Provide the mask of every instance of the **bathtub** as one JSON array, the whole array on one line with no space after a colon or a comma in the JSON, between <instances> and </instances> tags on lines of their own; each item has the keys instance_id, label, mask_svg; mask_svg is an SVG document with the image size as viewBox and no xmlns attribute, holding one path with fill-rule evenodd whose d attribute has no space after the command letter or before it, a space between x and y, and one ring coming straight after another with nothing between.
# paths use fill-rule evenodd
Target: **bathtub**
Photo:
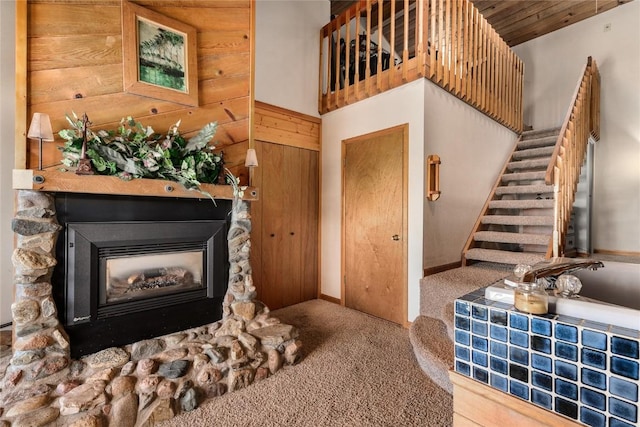
<instances>
[{"instance_id":1,"label":"bathtub","mask_svg":"<svg viewBox=\"0 0 640 427\"><path fill-rule=\"evenodd\" d=\"M572 273L580 278L583 286L579 296L574 298L557 298L553 296L549 296L549 313L568 316L613 325L638 331L640 327L640 264L604 261L605 268L594 270L582 270ZM485 298L513 305L514 299L513 289L503 285L501 280L485 289Z\"/></svg>"},{"instance_id":2,"label":"bathtub","mask_svg":"<svg viewBox=\"0 0 640 427\"><path fill-rule=\"evenodd\" d=\"M640 310L640 264L607 261L603 261L605 267L596 271L586 270L581 270L573 274L579 277L583 285L583 288L580 294L586 297L613 304L637 310Z\"/></svg>"}]
</instances>

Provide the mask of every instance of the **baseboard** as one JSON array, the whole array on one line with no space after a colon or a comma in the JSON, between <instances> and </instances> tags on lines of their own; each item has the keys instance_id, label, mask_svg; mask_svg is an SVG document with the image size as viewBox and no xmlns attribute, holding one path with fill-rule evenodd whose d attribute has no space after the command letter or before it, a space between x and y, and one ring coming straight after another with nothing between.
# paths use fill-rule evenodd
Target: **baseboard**
<instances>
[{"instance_id":1,"label":"baseboard","mask_svg":"<svg viewBox=\"0 0 640 427\"><path fill-rule=\"evenodd\" d=\"M330 302L340 305L342 305L341 299L333 297L320 293L319 298L320 299Z\"/></svg>"},{"instance_id":2,"label":"baseboard","mask_svg":"<svg viewBox=\"0 0 640 427\"><path fill-rule=\"evenodd\" d=\"M607 250L601 249L594 249L594 254L598 254L618 256L640 257L640 252L628 251Z\"/></svg>"},{"instance_id":3,"label":"baseboard","mask_svg":"<svg viewBox=\"0 0 640 427\"><path fill-rule=\"evenodd\" d=\"M457 262L426 268L424 270L424 277L442 272L456 268L462 267L462 263L463 262L459 261Z\"/></svg>"}]
</instances>

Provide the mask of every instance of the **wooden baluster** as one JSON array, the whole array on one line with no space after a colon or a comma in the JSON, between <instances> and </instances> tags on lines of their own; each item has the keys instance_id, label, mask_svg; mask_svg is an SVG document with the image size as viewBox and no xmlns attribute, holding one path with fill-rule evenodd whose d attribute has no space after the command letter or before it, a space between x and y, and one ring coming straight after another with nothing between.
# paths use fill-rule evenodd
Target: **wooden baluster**
<instances>
[{"instance_id":1,"label":"wooden baluster","mask_svg":"<svg viewBox=\"0 0 640 427\"><path fill-rule=\"evenodd\" d=\"M390 51L388 80L388 84L389 88L395 87L393 83L396 70L395 67L395 47L396 31L395 33L396 17L395 11L396 5L396 0L391 0L390 3Z\"/></svg>"},{"instance_id":2,"label":"wooden baluster","mask_svg":"<svg viewBox=\"0 0 640 427\"><path fill-rule=\"evenodd\" d=\"M437 24L436 21L437 4L438 0L429 0L429 11L431 23L430 30L430 63L430 68L429 77L434 83L437 79L437 66L436 62L437 58L437 53L438 45L436 35Z\"/></svg>"},{"instance_id":3,"label":"wooden baluster","mask_svg":"<svg viewBox=\"0 0 640 427\"><path fill-rule=\"evenodd\" d=\"M447 0L446 4L447 4L446 16L447 34L446 38L447 42L447 55L445 63L445 76L450 94L455 94L454 59L455 61L455 29L457 17L455 15L455 0Z\"/></svg>"},{"instance_id":4,"label":"wooden baluster","mask_svg":"<svg viewBox=\"0 0 640 427\"><path fill-rule=\"evenodd\" d=\"M481 32L481 23L479 11L474 8L475 21L474 52L474 91L473 99L474 101L474 106L479 108L481 97L480 85L481 85L482 64L481 51L482 53Z\"/></svg>"},{"instance_id":5,"label":"wooden baluster","mask_svg":"<svg viewBox=\"0 0 640 427\"><path fill-rule=\"evenodd\" d=\"M461 0L462 4L462 12L463 18L462 22L463 28L463 36L461 62L461 98L466 101L468 101L468 87L470 67L469 42L469 33L471 29L471 23L469 12L469 2L466 0Z\"/></svg>"},{"instance_id":6,"label":"wooden baluster","mask_svg":"<svg viewBox=\"0 0 640 427\"><path fill-rule=\"evenodd\" d=\"M457 89L457 93L460 98L463 94L463 78L464 58L463 54L464 46L464 28L465 24L464 15L464 0L456 0L458 11L458 18L457 45L456 71L457 79L456 85Z\"/></svg>"},{"instance_id":7,"label":"wooden baluster","mask_svg":"<svg viewBox=\"0 0 640 427\"><path fill-rule=\"evenodd\" d=\"M383 30L383 8L384 4L383 0L378 0L378 43L377 58L376 91L378 93L382 91L382 52Z\"/></svg>"},{"instance_id":8,"label":"wooden baluster","mask_svg":"<svg viewBox=\"0 0 640 427\"><path fill-rule=\"evenodd\" d=\"M478 71L477 62L477 10L472 4L469 4L470 12L471 21L470 36L469 34L470 42L469 59L470 67L468 95L469 99L473 106L477 106L477 75Z\"/></svg>"},{"instance_id":9,"label":"wooden baluster","mask_svg":"<svg viewBox=\"0 0 640 427\"><path fill-rule=\"evenodd\" d=\"M351 19L350 15L351 11L351 8L346 11L345 22L346 22L345 43L345 51L344 74L343 78L344 80L344 97L345 105L349 103L350 89L351 88L349 75L350 73L350 66L351 56L350 58L351 51L350 47L351 37Z\"/></svg>"},{"instance_id":10,"label":"wooden baluster","mask_svg":"<svg viewBox=\"0 0 640 427\"><path fill-rule=\"evenodd\" d=\"M443 17L444 36L443 43L443 48L441 49L442 55L442 64L443 68L442 79L442 87L446 89L450 89L449 73L451 53L451 27L450 23L451 13L451 0L445 0L444 6Z\"/></svg>"},{"instance_id":11,"label":"wooden baluster","mask_svg":"<svg viewBox=\"0 0 640 427\"><path fill-rule=\"evenodd\" d=\"M445 43L446 45L445 36L444 9L444 0L439 0L438 11L438 55L437 62L438 66L437 75L437 82L444 87L443 76L443 71L444 58L446 54L445 49Z\"/></svg>"},{"instance_id":12,"label":"wooden baluster","mask_svg":"<svg viewBox=\"0 0 640 427\"><path fill-rule=\"evenodd\" d=\"M335 51L334 55L335 67L335 87L333 100L333 104L337 109L341 106L339 102L340 86L340 36L341 30L340 19L339 15L335 21Z\"/></svg>"},{"instance_id":13,"label":"wooden baluster","mask_svg":"<svg viewBox=\"0 0 640 427\"><path fill-rule=\"evenodd\" d=\"M402 77L402 81L407 81L408 77L409 45L408 41L409 29L409 0L404 0L404 12L403 19L404 17L403 28L403 60Z\"/></svg>"},{"instance_id":14,"label":"wooden baluster","mask_svg":"<svg viewBox=\"0 0 640 427\"><path fill-rule=\"evenodd\" d=\"M421 54L419 65L421 70L420 75L424 77L428 77L428 72L429 56L429 19L428 0L418 0L419 12L416 19L420 28L419 31L419 42Z\"/></svg>"},{"instance_id":15,"label":"wooden baluster","mask_svg":"<svg viewBox=\"0 0 640 427\"><path fill-rule=\"evenodd\" d=\"M323 102L324 97L323 90L324 90L323 85L323 78L324 68L323 70L324 54L323 43L325 38L324 35L324 29L320 29L319 46L319 50L320 54L319 63L319 72L318 95L318 110L322 113L324 113Z\"/></svg>"},{"instance_id":16,"label":"wooden baluster","mask_svg":"<svg viewBox=\"0 0 640 427\"><path fill-rule=\"evenodd\" d=\"M481 27L481 32L480 36L481 50L480 57L481 61L480 74L481 78L480 87L480 98L479 103L482 110L486 112L486 103L487 73L487 48L486 25L486 21L482 18L480 19Z\"/></svg>"},{"instance_id":17,"label":"wooden baluster","mask_svg":"<svg viewBox=\"0 0 640 427\"><path fill-rule=\"evenodd\" d=\"M359 50L360 52L360 30L361 8L361 2L356 2L355 25L356 25L355 30L354 55L354 64L355 68L354 75L354 91L357 100L362 99L361 95L360 86L360 80L359 76L361 71L359 67L360 62L359 58L360 58Z\"/></svg>"},{"instance_id":18,"label":"wooden baluster","mask_svg":"<svg viewBox=\"0 0 640 427\"><path fill-rule=\"evenodd\" d=\"M365 38L366 42L365 55L365 96L367 97L371 96L370 85L371 84L370 79L371 75L370 58L371 52L370 48L371 36L371 22L372 4L372 0L367 0L366 7L366 33Z\"/></svg>"}]
</instances>

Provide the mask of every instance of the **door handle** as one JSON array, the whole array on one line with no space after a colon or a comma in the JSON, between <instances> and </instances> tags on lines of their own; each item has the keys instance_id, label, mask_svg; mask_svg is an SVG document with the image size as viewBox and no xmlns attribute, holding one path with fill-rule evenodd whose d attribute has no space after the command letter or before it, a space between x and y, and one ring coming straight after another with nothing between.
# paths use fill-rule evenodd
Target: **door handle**
<instances>
[{"instance_id":1,"label":"door handle","mask_svg":"<svg viewBox=\"0 0 640 427\"><path fill-rule=\"evenodd\" d=\"M396 234L392 236L392 239L395 241L399 241L400 239L399 235Z\"/></svg>"}]
</instances>

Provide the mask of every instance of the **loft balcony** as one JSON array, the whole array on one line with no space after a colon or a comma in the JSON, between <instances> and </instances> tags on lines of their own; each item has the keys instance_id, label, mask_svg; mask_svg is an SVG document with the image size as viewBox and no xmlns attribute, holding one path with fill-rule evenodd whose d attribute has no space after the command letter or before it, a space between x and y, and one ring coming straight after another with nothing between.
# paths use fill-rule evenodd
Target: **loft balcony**
<instances>
[{"instance_id":1,"label":"loft balcony","mask_svg":"<svg viewBox=\"0 0 640 427\"><path fill-rule=\"evenodd\" d=\"M421 78L426 78L505 126L519 133L523 127L522 97L524 64L468 0L360 0L320 30L320 57L319 112L323 114Z\"/></svg>"}]
</instances>

